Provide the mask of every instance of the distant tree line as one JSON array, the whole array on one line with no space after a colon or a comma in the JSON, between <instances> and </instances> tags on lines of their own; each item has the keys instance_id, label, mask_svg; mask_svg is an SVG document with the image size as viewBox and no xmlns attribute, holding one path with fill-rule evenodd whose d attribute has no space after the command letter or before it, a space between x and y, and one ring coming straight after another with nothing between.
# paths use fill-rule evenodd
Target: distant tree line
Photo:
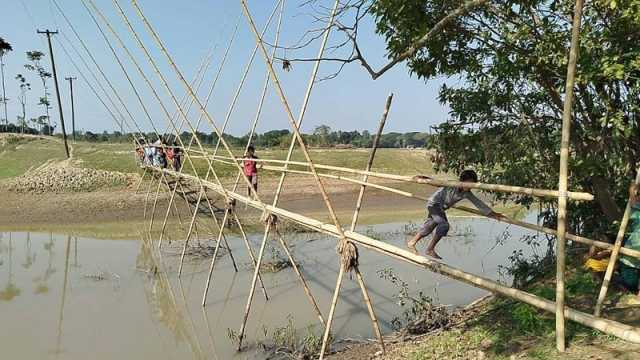
<instances>
[{"instance_id":1,"label":"distant tree line","mask_svg":"<svg viewBox=\"0 0 640 360\"><path fill-rule=\"evenodd\" d=\"M307 144L314 147L341 148L366 148L372 146L374 135L367 130L361 131L334 131L326 125L322 125L315 128L311 134L303 134L303 138ZM429 146L430 134L423 132L409 132L405 133L391 132L382 135L379 147L386 148L420 148ZM136 133L123 133L119 131L96 133L89 131L82 132L76 131L76 139L81 141L96 142L130 143L135 138L145 137L149 142L157 140L155 133L142 134ZM273 130L258 134L255 134L251 142L255 146L261 148L287 148L290 143L292 134L290 130ZM22 127L10 123L6 126L0 124L0 132L8 132L36 134L42 134L42 130L35 127ZM224 133L223 137L231 147L243 147L247 144L248 134L243 136L236 136ZM207 145L215 145L219 137L214 133L197 132L197 136L201 143ZM188 144L191 139L191 133L185 131L180 136L184 143ZM167 134L163 136L165 142L172 143L175 139L174 134Z\"/></svg>"}]
</instances>

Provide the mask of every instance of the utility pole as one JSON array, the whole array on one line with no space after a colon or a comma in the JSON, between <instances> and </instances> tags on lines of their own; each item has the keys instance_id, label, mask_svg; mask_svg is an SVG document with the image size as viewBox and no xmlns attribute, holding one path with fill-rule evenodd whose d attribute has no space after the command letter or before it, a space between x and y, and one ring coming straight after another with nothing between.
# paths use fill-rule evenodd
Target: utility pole
<instances>
[{"instance_id":1,"label":"utility pole","mask_svg":"<svg viewBox=\"0 0 640 360\"><path fill-rule=\"evenodd\" d=\"M75 117L74 102L73 81L77 79L76 77L66 77L65 79L69 81L70 88L71 104L72 124L72 137L74 144L76 140L75 134L76 136L75 125Z\"/></svg>"},{"instance_id":2,"label":"utility pole","mask_svg":"<svg viewBox=\"0 0 640 360\"><path fill-rule=\"evenodd\" d=\"M55 65L53 49L52 50L51 35L58 34L58 31L49 31L48 29L44 31L37 30L37 34L46 34L49 48L53 75L58 105L60 119L63 137L64 144L67 157L68 158L70 157L69 148L67 142L67 137L65 128L64 119L59 88L56 69Z\"/></svg>"}]
</instances>

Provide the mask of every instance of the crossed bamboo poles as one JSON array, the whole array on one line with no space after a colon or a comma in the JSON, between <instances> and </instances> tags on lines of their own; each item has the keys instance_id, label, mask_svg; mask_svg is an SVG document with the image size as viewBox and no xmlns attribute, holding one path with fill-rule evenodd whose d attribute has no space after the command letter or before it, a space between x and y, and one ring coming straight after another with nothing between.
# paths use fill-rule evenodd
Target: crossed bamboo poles
<instances>
[{"instance_id":1,"label":"crossed bamboo poles","mask_svg":"<svg viewBox=\"0 0 640 360\"><path fill-rule=\"evenodd\" d=\"M327 232L338 238L343 243L355 242L370 248L407 261L424 266L434 271L439 272L459 280L465 281L484 288L513 297L548 311L553 311L559 309L557 312L558 326L557 328L559 337L563 337L562 331L564 323L564 315L571 319L626 339L633 341L638 341L638 336L637 329L630 327L626 327L618 323L584 314L568 308L564 307L560 299L557 304L538 298L530 294L500 286L489 281L433 261L424 258L419 256L415 258L398 249L390 248L358 234L353 231L349 231L345 232L339 222L332 207L329 199L320 179L322 177L330 177L336 175L324 174L318 174L316 169L321 167L314 164L310 158L308 152L299 132L299 127L301 120L302 114L297 123L293 117L286 98L275 73L273 69L272 64L262 42L262 38L258 33L245 1L241 0L243 11L248 21L252 31L256 37L256 41L266 62L269 75L278 94L281 99L294 132L290 150L295 146L295 141L297 141L304 153L306 160L305 166L307 166L309 171L289 170L288 165L301 165L290 161L290 157L284 162L284 166L280 169L274 170L282 170L281 182L283 182L286 173L303 173L313 176L317 183L334 225L324 224L297 214L291 213L277 207L277 199L272 206L267 205L261 201L256 193L253 194L254 198L243 197L233 191L225 189L212 166L212 162L221 161L216 158L217 149L211 158L206 152L195 135L194 129L188 120L186 114L173 94L166 81L142 42L129 22L124 11L120 7L117 0L113 0L125 22L129 30L145 53L145 55L163 84L167 92L171 97L183 122L187 124L193 134L191 142L195 140L202 156L207 161L208 169L208 173L203 180L195 171L191 158L196 158L189 154L194 151L186 151L185 156L194 170L195 176L167 171L158 172L157 169L152 169L154 173L159 173L160 177L159 183L163 179L168 186L166 175L170 175L179 179L187 179L193 183L198 183L200 191L199 197L207 196L202 194L206 188L213 190L217 193L225 198L225 202L229 204L232 199L241 201L268 213L283 216L288 219L292 219L304 224L319 231ZM216 147L217 148L222 145L229 154L228 160L241 170L238 160L242 160L235 157L221 135L226 125L226 120L221 131L217 128L213 119L206 111L204 106L200 103L191 87L186 81L180 72L157 35L146 19L142 11L134 0L133 4L138 14L160 48L175 72L179 75L181 81L186 88L188 93L197 104L202 114L213 128L220 140ZM559 191L508 187L498 185L478 184L469 186L468 184L456 184L453 182L441 182L436 181L426 182L436 185L470 187L493 191L501 191L539 196L545 196L556 197L560 199L561 205L567 199L593 200L591 194L566 192L566 187L561 187ZM618 253L637 257L639 253L621 247L622 237L620 233L624 234L624 228L628 219L629 207L627 207L621 226L618 238L616 244L604 246L603 243L565 233L567 232L560 223L558 230L554 232L559 236L559 243L564 244L564 238L607 248L608 247L614 250L610 261L609 268L612 268L617 258ZM574 29L572 39L572 52L568 72L570 79L575 71L576 48L577 38L576 34L579 34L579 16L582 4L581 0L576 3L577 27L574 18ZM265 226L265 235L256 267L254 271L254 278L252 284L252 288L243 325L241 329L243 330L246 322L256 281L256 274L259 274L259 265L264 248L264 244L272 226L275 224L270 221ZM561 282L561 272L564 272L563 267L560 263L561 258L564 259L564 247L559 246L558 251L559 262L558 273L558 278ZM600 296L602 299L606 294L606 290L612 270L608 269ZM321 357L324 355L324 349L327 345L327 340L330 329L330 320L325 328L325 337L323 343L323 350ZM367 179L360 181L362 195L365 186L380 187L379 185L368 183ZM179 135L178 128L175 124L170 115L168 115L168 121L176 135ZM352 222L352 229L357 222L357 214L360 206L356 206L356 213ZM339 290L339 283L335 290L332 306L336 301ZM568 141L563 140L563 144L562 152L566 153ZM215 183L210 182L208 179L209 171L214 177ZM369 167L363 175L368 176L377 176L369 171ZM220 246L220 237L224 226L220 228L219 238L216 246ZM559 285L558 289L558 293L564 293L563 285ZM570 116L563 116L563 122L566 123L570 120ZM301 113L303 114L308 100L308 93L305 99L305 104ZM543 228L544 232L552 234L554 230ZM563 175L561 173L561 182L563 177L566 185L566 170ZM571 97L568 91L568 96L569 110ZM156 93L152 85L148 84L154 94ZM330 25L325 32L325 36L328 36ZM184 147L179 137L178 138L182 148L189 148L191 147ZM280 196L280 188L276 194L276 199ZM558 339L559 347L564 347L564 342L560 346L560 339ZM164 107L161 100L158 97L158 102ZM351 182L358 183L358 180L352 179ZM461 208L467 212L473 210ZM233 212L231 208L224 212ZM571 87L568 80L567 89ZM566 156L562 162L566 164ZM340 283L342 274L337 281ZM395 189L391 192L401 192ZM563 133L567 132L563 126ZM507 221L514 223L518 224L518 222L512 221ZM524 226L531 228L531 224ZM152 211L152 218L155 212L156 211ZM563 216L561 222L565 222ZM188 235L185 244L189 239ZM332 314L333 309L329 310ZM215 220L215 214L212 213ZM145 76L146 83L148 81ZM193 212L197 212L197 208ZM215 261L215 257L211 261ZM267 85L265 82L265 89Z\"/></svg>"}]
</instances>

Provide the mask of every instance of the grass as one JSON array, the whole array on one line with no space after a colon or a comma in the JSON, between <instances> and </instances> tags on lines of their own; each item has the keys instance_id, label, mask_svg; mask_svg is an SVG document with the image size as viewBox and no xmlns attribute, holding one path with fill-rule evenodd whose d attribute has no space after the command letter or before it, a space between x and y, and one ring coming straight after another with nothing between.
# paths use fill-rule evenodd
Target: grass
<instances>
[{"instance_id":1,"label":"grass","mask_svg":"<svg viewBox=\"0 0 640 360\"><path fill-rule=\"evenodd\" d=\"M7 135L0 138L0 180L20 176L30 170L38 167L50 160L62 160L66 158L63 144L54 140L31 137L18 137Z\"/></svg>"},{"instance_id":2,"label":"grass","mask_svg":"<svg viewBox=\"0 0 640 360\"><path fill-rule=\"evenodd\" d=\"M31 168L41 165L50 159L57 160L64 159L64 149L59 141L51 139L37 138L24 138L10 137L14 139L0 144L0 178L7 178L19 176ZM122 172L139 172L135 162L132 145L127 143L78 142L73 144L75 160L80 167ZM406 175L419 174L432 174L433 170L430 160L424 151L418 150L396 149L379 149L373 167L374 171ZM356 169L364 169L369 156L369 149L310 149L311 159L316 163ZM286 160L287 149L258 149L257 154L260 158ZM238 169L231 165L216 163L214 167L220 178L230 178L235 176ZM194 159L193 161L197 172L202 176L207 173L207 162L203 159ZM306 161L300 150L296 150L293 155L292 161ZM280 172L263 171L261 175L269 177L279 176ZM190 165L185 158L185 172L193 173ZM234 149L234 154L241 158L243 149ZM213 154L213 146L205 146L206 150ZM228 155L224 149L220 149L219 154L224 156ZM306 170L306 167L290 167L294 169ZM272 164L278 167L282 164Z\"/></svg>"},{"instance_id":3,"label":"grass","mask_svg":"<svg viewBox=\"0 0 640 360\"><path fill-rule=\"evenodd\" d=\"M571 321L567 321L566 328L569 348L567 353L558 353L555 348L555 321L554 314L545 312L526 304L505 298L497 298L488 304L482 314L469 320L464 326L430 335L416 342L403 345L392 351L385 359L412 359L416 360L437 359L472 359L476 358L499 359L521 358L546 360L565 359L581 360L587 358L611 359L615 358L632 359L638 357L638 348L599 332ZM566 298L568 306L587 312L592 311L594 303L600 284L586 271L574 267L567 272L566 285ZM546 279L529 286L527 291L552 301L555 299L555 282ZM625 353L624 347L629 347L629 355L617 356Z\"/></svg>"}]
</instances>

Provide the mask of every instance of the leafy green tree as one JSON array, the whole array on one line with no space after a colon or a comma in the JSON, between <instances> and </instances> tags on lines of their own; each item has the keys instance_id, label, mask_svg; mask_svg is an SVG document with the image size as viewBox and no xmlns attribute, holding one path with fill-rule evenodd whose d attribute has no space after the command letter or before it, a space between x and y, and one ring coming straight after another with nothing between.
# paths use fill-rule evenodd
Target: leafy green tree
<instances>
[{"instance_id":1,"label":"leafy green tree","mask_svg":"<svg viewBox=\"0 0 640 360\"><path fill-rule=\"evenodd\" d=\"M4 60L4 56L9 52L13 50L11 44L7 42L0 36L0 72L2 83L2 98L0 99L3 104L4 110L4 117L5 125L8 125L8 118L7 103L8 99L6 97L5 76L4 69L5 65Z\"/></svg>"},{"instance_id":2,"label":"leafy green tree","mask_svg":"<svg viewBox=\"0 0 640 360\"><path fill-rule=\"evenodd\" d=\"M317 143L321 146L325 146L328 145L329 135L331 133L331 129L329 126L325 125L320 125L314 128L313 135L318 139Z\"/></svg>"},{"instance_id":3,"label":"leafy green tree","mask_svg":"<svg viewBox=\"0 0 640 360\"><path fill-rule=\"evenodd\" d=\"M369 9L375 18L377 32L386 38L388 55L392 62L415 48L405 60L410 72L426 81L443 76L460 78L453 86L443 85L438 98L451 109L449 119L436 128L434 143L443 158L437 169L444 171L457 171L471 166L480 171L483 181L543 188L556 188L558 180L559 146L563 96L574 0L500 0L486 3L453 17L425 42L416 47L416 41L442 24L442 20L466 4L461 1L405 0L380 0L372 3ZM587 234L605 230L612 222L621 219L621 209L627 198L626 188L640 162L640 46L640 0L596 0L585 4L576 82L571 141L570 188L593 193L597 197L594 202L571 203L569 214L574 228ZM517 197L519 203L531 204L531 198Z\"/></svg>"},{"instance_id":4,"label":"leafy green tree","mask_svg":"<svg viewBox=\"0 0 640 360\"><path fill-rule=\"evenodd\" d=\"M48 88L47 82L53 75L43 67L41 63L42 58L45 56L43 52L36 50L26 52L28 60L32 63L24 65L25 68L36 73L40 78L42 83L44 96L40 98L38 105L43 106L46 116L48 125L48 129L52 129L51 124L49 111L51 107L48 98L50 94ZM52 135L49 132L48 135Z\"/></svg>"}]
</instances>

